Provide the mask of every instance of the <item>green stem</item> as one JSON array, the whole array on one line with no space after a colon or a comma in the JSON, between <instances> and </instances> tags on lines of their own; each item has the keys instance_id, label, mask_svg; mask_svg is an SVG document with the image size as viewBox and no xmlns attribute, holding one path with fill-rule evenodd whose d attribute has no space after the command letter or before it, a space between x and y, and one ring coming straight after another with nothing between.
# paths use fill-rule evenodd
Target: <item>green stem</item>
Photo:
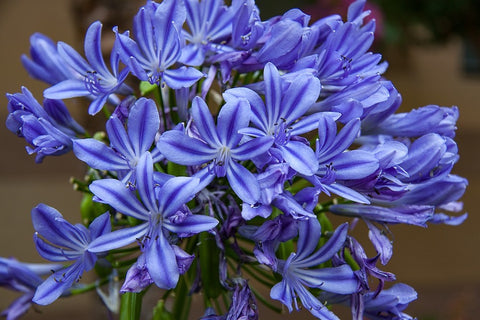
<instances>
[{"instance_id":1,"label":"green stem","mask_svg":"<svg viewBox=\"0 0 480 320\"><path fill-rule=\"evenodd\" d=\"M186 282L185 276L180 277L180 278L176 288L175 289L175 300L172 313L174 319L179 320L188 320L189 313L191 304L192 298L188 291L189 289Z\"/></svg>"},{"instance_id":2,"label":"green stem","mask_svg":"<svg viewBox=\"0 0 480 320\"><path fill-rule=\"evenodd\" d=\"M139 293L129 292L124 293L121 298L120 316L119 320L136 320L140 319L142 300L145 291Z\"/></svg>"},{"instance_id":3,"label":"green stem","mask_svg":"<svg viewBox=\"0 0 480 320\"><path fill-rule=\"evenodd\" d=\"M159 85L158 88L158 98L163 121L164 130L166 131L167 129L167 118L163 96L161 85Z\"/></svg>"},{"instance_id":4,"label":"green stem","mask_svg":"<svg viewBox=\"0 0 480 320\"><path fill-rule=\"evenodd\" d=\"M104 106L102 109L102 113L103 112L105 117L108 119L111 117L111 112L107 109L108 108Z\"/></svg>"}]
</instances>

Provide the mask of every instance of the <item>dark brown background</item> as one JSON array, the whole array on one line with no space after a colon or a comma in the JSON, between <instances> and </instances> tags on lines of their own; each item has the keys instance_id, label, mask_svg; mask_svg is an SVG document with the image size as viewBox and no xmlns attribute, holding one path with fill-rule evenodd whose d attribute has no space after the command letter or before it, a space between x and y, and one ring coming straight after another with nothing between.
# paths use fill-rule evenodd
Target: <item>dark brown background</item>
<instances>
[{"instance_id":1,"label":"dark brown background","mask_svg":"<svg viewBox=\"0 0 480 320\"><path fill-rule=\"evenodd\" d=\"M480 312L480 275L479 270L480 218L477 213L478 205L475 201L479 195L479 165L480 111L478 106L480 99L480 77L466 76L462 71L462 45L460 40L453 39L444 46L411 47L406 54L393 50L385 52L391 67L385 76L392 80L403 96L405 109L431 104L437 104L447 106L458 105L461 113L457 138L461 158L454 172L469 179L470 185L464 197L465 210L469 213L469 218L461 227L431 226L427 229L399 226L392 227L395 236L394 255L390 264L384 269L395 273L399 280L415 287L419 294L419 300L411 305L407 312L423 319L477 319ZM84 167L70 155L59 158L47 158L43 164L35 166L34 159L26 154L23 141L6 130L3 124L7 114L6 109L7 101L4 97L1 110L0 205L0 256L14 256L23 261L43 261L36 253L32 240L33 230L30 220L30 209L42 201L60 210L73 223L79 222L78 210L79 194L74 191L68 181L71 176L82 177ZM11 93L19 92L22 85L28 87L40 101L45 86L30 78L21 66L20 55L29 51L29 36L35 32L42 32L56 41L66 41L82 51L78 29L73 22L73 15L69 1L61 0L32 1L28 0L1 0L0 5L0 92ZM48 307L37 308L41 313L30 311L26 319L102 319L106 316L95 293L79 297L63 299ZM5 309L16 295L0 290L0 310ZM73 105L72 113L78 116L82 123L87 119L84 105ZM105 12L96 12L92 17L103 17ZM294 313L287 318L293 319L299 315ZM264 317L269 313L262 310Z\"/></svg>"}]
</instances>

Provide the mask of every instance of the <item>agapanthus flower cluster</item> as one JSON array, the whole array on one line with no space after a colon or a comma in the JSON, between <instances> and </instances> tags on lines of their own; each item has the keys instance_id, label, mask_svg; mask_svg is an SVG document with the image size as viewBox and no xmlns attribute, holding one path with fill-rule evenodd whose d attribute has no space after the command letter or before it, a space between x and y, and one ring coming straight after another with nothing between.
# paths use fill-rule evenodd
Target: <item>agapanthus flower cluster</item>
<instances>
[{"instance_id":1,"label":"agapanthus flower cluster","mask_svg":"<svg viewBox=\"0 0 480 320\"><path fill-rule=\"evenodd\" d=\"M258 302L278 311L306 309L317 319L336 319L334 304L350 305L353 319L412 319L404 310L417 296L413 288L397 281L395 274L383 270L395 252L389 225L404 224L424 227L430 224L460 225L466 218L460 201L468 182L451 172L459 157L455 137L458 108L429 105L404 113L396 113L402 98L391 82L382 75L387 67L380 54L370 52L376 21L366 19L365 0L351 2L346 20L335 14L311 23L309 16L297 8L263 21L254 0L234 0L227 4L220 0L147 0L133 18L133 30L112 29L116 40L106 58L101 45L102 23L96 20L87 30L83 55L64 42L55 43L41 33L32 35L30 56L21 57L28 74L51 85L44 92L43 106L23 87L21 93L7 94L9 115L6 123L9 130L26 140L28 154L36 153L36 162L71 151L88 167L85 179L72 179L76 189L83 193L81 224L69 224L55 208L41 203L32 210L35 244L41 257L57 264L25 264L11 258L0 258L0 282L3 286L25 293L4 312L8 319L17 319L33 304L47 305L59 298L96 290L111 312L139 316L140 298L152 285L165 290L152 314L155 319L187 319L191 295L201 292L205 303L204 319L259 319ZM88 117L106 115L105 127L89 133L72 118L66 106L73 97L86 97ZM350 232L360 220L367 225L370 243L360 243ZM85 284L81 275L93 269L99 280ZM333 214L345 218L337 227L328 220ZM111 298L101 291L101 286L110 283ZM375 249L377 255L367 256L368 245ZM260 294L265 285L271 297Z\"/></svg>"}]
</instances>

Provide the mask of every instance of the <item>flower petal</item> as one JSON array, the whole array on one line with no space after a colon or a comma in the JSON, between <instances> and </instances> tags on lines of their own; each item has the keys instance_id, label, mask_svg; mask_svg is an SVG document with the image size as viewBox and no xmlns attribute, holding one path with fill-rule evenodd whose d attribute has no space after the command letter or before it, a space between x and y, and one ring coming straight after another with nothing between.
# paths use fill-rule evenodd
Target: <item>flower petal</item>
<instances>
[{"instance_id":1,"label":"flower petal","mask_svg":"<svg viewBox=\"0 0 480 320\"><path fill-rule=\"evenodd\" d=\"M332 236L329 239L321 248L312 255L307 258L303 258L305 256L299 250L299 254L302 259L296 258L294 262L296 268L306 268L318 265L331 259L339 250L343 248L347 236L348 228L348 224L344 223L336 229ZM302 236L300 232L298 233Z\"/></svg>"},{"instance_id":2,"label":"flower petal","mask_svg":"<svg viewBox=\"0 0 480 320\"><path fill-rule=\"evenodd\" d=\"M37 252L44 258L50 261L58 262L61 261L66 261L74 259L79 257L73 253L69 256L70 250L66 250L62 248L56 247L49 244L39 237L36 232L34 235L34 241Z\"/></svg>"},{"instance_id":3,"label":"flower petal","mask_svg":"<svg viewBox=\"0 0 480 320\"><path fill-rule=\"evenodd\" d=\"M72 286L73 282L77 280L82 274L84 270L84 265L82 260L80 260L65 269L60 270L54 273L41 284L38 287L32 300L35 303L41 305L47 305L53 302L68 289Z\"/></svg>"},{"instance_id":4,"label":"flower petal","mask_svg":"<svg viewBox=\"0 0 480 320\"><path fill-rule=\"evenodd\" d=\"M235 101L239 99L246 99L250 103L252 115L251 120L254 124L264 132L268 132L268 128L265 126L267 123L266 112L266 108L264 103L260 96L254 91L250 89L243 87L236 87L238 88L227 89L223 94L224 99L227 103Z\"/></svg>"},{"instance_id":5,"label":"flower petal","mask_svg":"<svg viewBox=\"0 0 480 320\"><path fill-rule=\"evenodd\" d=\"M300 261L307 257L314 251L318 244L320 238L321 232L321 227L318 219L313 218L309 219L298 221L299 228L298 232L299 236L297 244L297 254L295 257L295 261Z\"/></svg>"},{"instance_id":6,"label":"flower petal","mask_svg":"<svg viewBox=\"0 0 480 320\"><path fill-rule=\"evenodd\" d=\"M219 140L212 115L207 105L203 99L199 97L195 97L192 102L192 106L191 111L194 122L197 128L200 133L202 139L206 141L211 147L220 145L220 140Z\"/></svg>"},{"instance_id":7,"label":"flower petal","mask_svg":"<svg viewBox=\"0 0 480 320\"><path fill-rule=\"evenodd\" d=\"M313 175L318 169L318 163L314 151L310 147L299 141L290 141L285 145L280 147L284 159L290 166L293 169L299 173L309 176Z\"/></svg>"},{"instance_id":8,"label":"flower petal","mask_svg":"<svg viewBox=\"0 0 480 320\"><path fill-rule=\"evenodd\" d=\"M269 150L272 145L274 141L273 136L261 136L263 137L256 138L246 142L235 148L231 150L232 158L243 161L244 160L249 160L255 157L265 153Z\"/></svg>"},{"instance_id":9,"label":"flower petal","mask_svg":"<svg viewBox=\"0 0 480 320\"><path fill-rule=\"evenodd\" d=\"M212 217L203 215L196 214L194 215L188 215L185 219L178 223L168 223L166 220L164 223L164 227L170 231L176 233L196 234L200 232L207 231L212 229L218 224L218 220Z\"/></svg>"},{"instance_id":10,"label":"flower petal","mask_svg":"<svg viewBox=\"0 0 480 320\"><path fill-rule=\"evenodd\" d=\"M151 155L147 150L140 159L137 165L136 176L136 184L138 192L142 201L147 208L151 212L158 212L158 208L156 202L156 198L154 188L154 180L153 161Z\"/></svg>"},{"instance_id":11,"label":"flower petal","mask_svg":"<svg viewBox=\"0 0 480 320\"><path fill-rule=\"evenodd\" d=\"M254 175L240 164L234 161L230 161L228 165L226 175L231 187L240 199L249 204L255 204L259 200L260 196L260 187L258 182Z\"/></svg>"},{"instance_id":12,"label":"flower petal","mask_svg":"<svg viewBox=\"0 0 480 320\"><path fill-rule=\"evenodd\" d=\"M282 88L280 76L277 68L272 63L268 62L265 66L264 70L265 88L265 103L267 110L268 126L271 127L280 119L281 106Z\"/></svg>"},{"instance_id":13,"label":"flower petal","mask_svg":"<svg viewBox=\"0 0 480 320\"><path fill-rule=\"evenodd\" d=\"M81 97L90 95L90 91L86 87L84 81L78 80L69 79L58 83L48 88L44 92L44 97L50 99L63 99L75 97Z\"/></svg>"},{"instance_id":14,"label":"flower petal","mask_svg":"<svg viewBox=\"0 0 480 320\"><path fill-rule=\"evenodd\" d=\"M317 99L320 92L320 80L311 74L302 74L295 78L283 95L282 106L280 114L280 118L285 118L288 124L294 122L304 115L305 113Z\"/></svg>"},{"instance_id":15,"label":"flower petal","mask_svg":"<svg viewBox=\"0 0 480 320\"><path fill-rule=\"evenodd\" d=\"M288 283L284 280L279 283L273 286L270 292L270 297L273 299L281 301L288 308L289 312L293 312L292 303L293 298L292 293L292 291Z\"/></svg>"},{"instance_id":16,"label":"flower petal","mask_svg":"<svg viewBox=\"0 0 480 320\"><path fill-rule=\"evenodd\" d=\"M169 180L163 185L159 194L158 203L159 201L159 212L162 213L164 218L168 218L172 214L176 213L180 207L193 198L198 190L199 179L190 177L174 177Z\"/></svg>"},{"instance_id":17,"label":"flower petal","mask_svg":"<svg viewBox=\"0 0 480 320\"><path fill-rule=\"evenodd\" d=\"M119 248L128 245L137 241L141 240L146 233L148 229L148 223L145 223L132 227L121 229L102 235L91 242L88 247L88 251L94 253L106 252L110 250Z\"/></svg>"},{"instance_id":18,"label":"flower petal","mask_svg":"<svg viewBox=\"0 0 480 320\"><path fill-rule=\"evenodd\" d=\"M157 146L160 151L168 160L178 164L187 165L199 165L207 162L215 158L216 150L212 148L200 140L192 138L177 130L172 130L166 132L162 135L157 143Z\"/></svg>"},{"instance_id":19,"label":"flower petal","mask_svg":"<svg viewBox=\"0 0 480 320\"><path fill-rule=\"evenodd\" d=\"M115 171L129 169L128 165L124 158L123 158L111 148L107 146L103 143L93 138L87 139L79 139L73 140L73 150L77 158L83 161L93 168L103 170L111 170Z\"/></svg>"},{"instance_id":20,"label":"flower petal","mask_svg":"<svg viewBox=\"0 0 480 320\"><path fill-rule=\"evenodd\" d=\"M178 89L186 87L190 87L197 82L201 78L205 75L200 71L192 67L187 67L183 66L177 69L168 69L164 71L163 75L163 79L168 86L173 89Z\"/></svg>"},{"instance_id":21,"label":"flower petal","mask_svg":"<svg viewBox=\"0 0 480 320\"><path fill-rule=\"evenodd\" d=\"M354 273L348 265L345 264L338 267L315 269L295 269L295 273L307 286L312 287L319 288L325 291L341 294L351 294L357 292L359 283Z\"/></svg>"},{"instance_id":22,"label":"flower petal","mask_svg":"<svg viewBox=\"0 0 480 320\"><path fill-rule=\"evenodd\" d=\"M150 275L157 286L164 289L170 289L175 287L179 278L179 269L177 265L175 253L172 247L161 231L156 239L149 240L149 245L145 252L146 264Z\"/></svg>"},{"instance_id":23,"label":"flower petal","mask_svg":"<svg viewBox=\"0 0 480 320\"><path fill-rule=\"evenodd\" d=\"M140 202L135 195L125 184L118 180L114 179L103 179L94 181L89 187L93 194L103 202L108 204L118 211L126 215L145 221L149 219L150 213Z\"/></svg>"},{"instance_id":24,"label":"flower petal","mask_svg":"<svg viewBox=\"0 0 480 320\"><path fill-rule=\"evenodd\" d=\"M133 149L126 131L122 122L119 118L114 115L108 120L106 124L106 128L111 145L113 149L120 153L124 156L129 160L135 158L135 153Z\"/></svg>"},{"instance_id":25,"label":"flower petal","mask_svg":"<svg viewBox=\"0 0 480 320\"><path fill-rule=\"evenodd\" d=\"M84 46L85 55L89 63L90 63L94 70L102 74L110 75L109 71L105 64L101 48L101 44L102 24L98 21L94 21L87 30L85 37Z\"/></svg>"},{"instance_id":26,"label":"flower petal","mask_svg":"<svg viewBox=\"0 0 480 320\"><path fill-rule=\"evenodd\" d=\"M109 233L111 230L110 216L109 212L105 212L105 213L95 218L89 226L89 228L91 235L91 239L93 240L104 234Z\"/></svg>"},{"instance_id":27,"label":"flower petal","mask_svg":"<svg viewBox=\"0 0 480 320\"><path fill-rule=\"evenodd\" d=\"M155 103L152 99L140 98L135 103L130 110L128 118L128 135L136 155L140 156L143 152L148 151L151 147L159 128L160 124L159 114Z\"/></svg>"},{"instance_id":28,"label":"flower petal","mask_svg":"<svg viewBox=\"0 0 480 320\"><path fill-rule=\"evenodd\" d=\"M246 99L240 99L232 103L227 103L221 108L217 118L217 130L219 138L222 144L232 148L236 146L244 136L237 132L242 128L247 127L250 120L250 107Z\"/></svg>"},{"instance_id":29,"label":"flower petal","mask_svg":"<svg viewBox=\"0 0 480 320\"><path fill-rule=\"evenodd\" d=\"M73 249L81 249L87 242L86 235L67 221L63 217L56 209L44 204L40 204L33 208L31 214L34 228L40 235L53 244Z\"/></svg>"}]
</instances>

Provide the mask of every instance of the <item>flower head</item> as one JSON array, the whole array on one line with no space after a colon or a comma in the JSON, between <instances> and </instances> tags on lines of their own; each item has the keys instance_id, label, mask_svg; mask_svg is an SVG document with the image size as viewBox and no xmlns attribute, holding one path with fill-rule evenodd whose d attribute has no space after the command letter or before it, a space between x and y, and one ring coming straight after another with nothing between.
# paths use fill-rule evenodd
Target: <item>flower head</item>
<instances>
[{"instance_id":1,"label":"flower head","mask_svg":"<svg viewBox=\"0 0 480 320\"><path fill-rule=\"evenodd\" d=\"M246 127L250 120L250 108L248 102L242 99L226 104L221 108L217 118L217 126L215 123L208 107L203 99L196 97L192 104L192 115L194 123L199 133L199 139L191 137L177 130L171 130L164 133L158 141L157 146L165 157L172 162L184 165L200 165L209 163L204 170L208 170L214 174L207 176L210 182L215 176L222 177L226 176L234 192L244 201L251 204L255 203L260 197L260 188L255 176L237 161L247 160L266 152L273 143L273 138L265 136L241 143L243 136L238 130Z\"/></svg>"},{"instance_id":2,"label":"flower head","mask_svg":"<svg viewBox=\"0 0 480 320\"><path fill-rule=\"evenodd\" d=\"M317 288L329 292L348 294L357 292L359 288L358 282L353 272L349 266L345 265L329 268L320 268L313 268L331 259L344 246L347 232L347 225L345 224L339 227L330 238L318 251L314 252L319 240L321 232L319 223L317 219L310 219L302 221L298 221L299 227L299 233L297 253L291 253L287 260L279 260L277 270L282 276L282 281L273 287L270 294L273 299L279 300L284 304L292 311L292 301L298 311L297 298L302 302L303 306L309 310L313 315L321 319L337 319L337 317L320 302L306 287Z\"/></svg>"},{"instance_id":3,"label":"flower head","mask_svg":"<svg viewBox=\"0 0 480 320\"><path fill-rule=\"evenodd\" d=\"M139 160L145 152L149 151L153 144L159 130L160 122L158 111L154 101L146 98L140 98L131 106L128 115L127 131L123 123L118 116L114 114L107 122L106 126L107 132L110 142L110 146L105 145L104 143L92 138L75 140L73 144L74 152L77 157L93 168L103 170L109 170L117 172L119 176L125 183L129 182L134 185L135 171ZM152 156L155 163L163 158L159 152L154 149Z\"/></svg>"},{"instance_id":4,"label":"flower head","mask_svg":"<svg viewBox=\"0 0 480 320\"><path fill-rule=\"evenodd\" d=\"M5 316L9 320L14 320L22 316L29 309L32 304L32 299L37 288L43 281L42 277L63 267L59 264L47 264L25 263L20 262L12 258L6 258L0 257L0 286L23 293L23 295L17 299L6 309L2 311L1 316Z\"/></svg>"},{"instance_id":5,"label":"flower head","mask_svg":"<svg viewBox=\"0 0 480 320\"><path fill-rule=\"evenodd\" d=\"M264 69L264 81L265 103L255 92L245 88L234 88L225 92L226 102L238 99L247 99L251 105L252 111L251 121L253 128L243 128L241 133L256 137L271 136L274 140L274 148L278 149L284 161L288 163L293 169L302 174L311 175L316 172L318 165L313 150L298 136L317 128L318 116L303 117L305 113L317 99L320 92L320 83L315 77L308 73L299 74L290 84L282 80L278 70L273 63L267 63Z\"/></svg>"},{"instance_id":6,"label":"flower head","mask_svg":"<svg viewBox=\"0 0 480 320\"><path fill-rule=\"evenodd\" d=\"M149 0L146 5L141 7L134 19L134 33L136 41L130 38L128 32L121 34L116 28L116 43L120 57L124 63L128 66L133 74L141 80L148 81L153 84L161 84L166 83L170 88L177 89L189 87L203 77L203 73L192 67L173 68L181 56L182 42L180 31L186 17L184 1L167 0L159 4Z\"/></svg>"},{"instance_id":7,"label":"flower head","mask_svg":"<svg viewBox=\"0 0 480 320\"><path fill-rule=\"evenodd\" d=\"M66 221L57 210L44 204L41 204L32 209L32 220L34 228L36 232L34 238L37 250L41 256L48 260L56 262L62 262L73 261L71 265L54 273L37 287L33 300L36 304L46 305L51 303L72 286L74 282L79 281L83 273L90 270L94 267L97 257L96 253L89 252L88 248L91 242L101 236L109 232L111 228L108 212L96 218L90 225L88 229L81 224L73 225Z\"/></svg>"},{"instance_id":8,"label":"flower head","mask_svg":"<svg viewBox=\"0 0 480 320\"><path fill-rule=\"evenodd\" d=\"M11 94L7 94L9 114L6 121L6 125L8 129L19 136L24 138L32 147L26 147L29 154L37 153L35 161L40 164L45 156L64 154L72 149L73 141L77 134L85 133L83 128L76 122L72 118L63 102L59 100L55 100L45 99L43 108L26 87L22 87L22 93Z\"/></svg>"},{"instance_id":9,"label":"flower head","mask_svg":"<svg viewBox=\"0 0 480 320\"><path fill-rule=\"evenodd\" d=\"M217 225L218 221L212 217L201 215L192 214L184 204L193 198L198 190L199 179L186 177L175 177L170 179L162 186L157 188L154 183L153 176L153 164L151 154L147 151L138 161L136 173L136 184L139 198L119 180L113 179L106 179L94 181L90 187L94 195L101 201L110 205L119 212L137 219L143 222L136 226L117 230L97 239L88 247L91 252L100 252L121 247L139 241L145 256L144 263L137 264L136 269L131 271L128 279L147 279L149 278L143 271L148 271L149 276L158 287L168 289L176 287L180 274L184 272L187 263L182 250L174 245L174 236L185 237L204 231L208 231ZM136 276L140 271L141 277Z\"/></svg>"},{"instance_id":10,"label":"flower head","mask_svg":"<svg viewBox=\"0 0 480 320\"><path fill-rule=\"evenodd\" d=\"M84 44L84 49L88 62L68 44L61 42L58 45L58 51L60 55L69 65L64 67L73 70L73 76L66 79L45 90L44 94L46 98L55 99L61 99L86 96L92 99L88 112L92 115L97 114L109 99L117 105L120 101L113 93L123 94L127 95L132 93L132 89L123 83L129 72L128 68L119 71L119 57L115 50L112 51L111 60L112 73L106 66L102 55L101 44L101 34L102 24L98 21L91 24L87 31Z\"/></svg>"},{"instance_id":11,"label":"flower head","mask_svg":"<svg viewBox=\"0 0 480 320\"><path fill-rule=\"evenodd\" d=\"M64 80L70 79L74 77L75 71L66 64L66 62L59 53L56 44L48 37L40 33L35 33L30 38L30 53L31 59L25 55L22 55L21 60L23 65L27 71L33 78L41 80L51 85L56 84Z\"/></svg>"}]
</instances>

